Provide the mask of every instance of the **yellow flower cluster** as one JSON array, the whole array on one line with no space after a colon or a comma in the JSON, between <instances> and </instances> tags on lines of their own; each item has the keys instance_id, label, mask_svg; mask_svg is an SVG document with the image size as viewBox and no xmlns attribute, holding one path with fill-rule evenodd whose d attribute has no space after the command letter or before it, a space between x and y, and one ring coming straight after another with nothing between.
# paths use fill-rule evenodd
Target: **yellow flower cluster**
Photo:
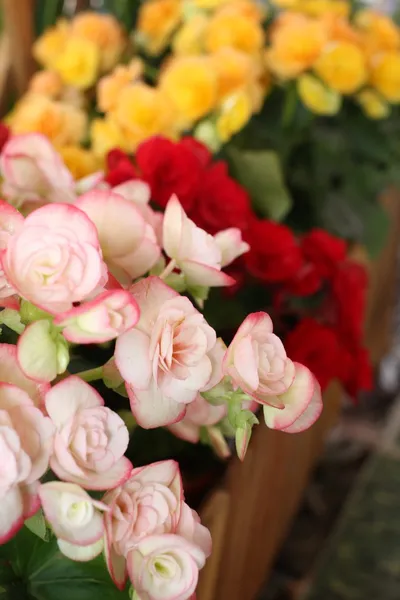
<instances>
[{"instance_id":1,"label":"yellow flower cluster","mask_svg":"<svg viewBox=\"0 0 400 600\"><path fill-rule=\"evenodd\" d=\"M389 17L369 9L359 11L351 21L349 15L349 3L338 0L275 0L275 4L291 10L283 10L275 21L269 33L269 46L264 54L269 68L278 81L296 80L298 92L303 103L316 114L332 115L338 112L341 106L342 97L352 95L360 105L368 117L378 119L388 116L391 104L400 103L400 30Z\"/></svg>"},{"instance_id":2,"label":"yellow flower cluster","mask_svg":"<svg viewBox=\"0 0 400 600\"><path fill-rule=\"evenodd\" d=\"M91 133L95 151L101 156L118 141L119 146L131 150L148 137L155 134L162 134L172 138L178 137L183 131L198 127L201 132L206 124L217 146L229 139L245 125L254 113L260 109L269 86L268 72L263 57L265 38L262 22L265 14L254 0L149 0L141 6L135 39L148 55L158 55L171 45L172 53L162 65L156 86L150 87L141 80L137 61L127 67L119 67L109 76L100 81L98 89L98 108L106 113L104 119L98 119L93 124Z\"/></svg>"},{"instance_id":3,"label":"yellow flower cluster","mask_svg":"<svg viewBox=\"0 0 400 600\"><path fill-rule=\"evenodd\" d=\"M400 30L389 17L370 10L363 10L350 16L350 0L272 0L279 12L268 25L265 4L258 0L146 0L141 3L136 29L130 45L120 25L112 16L93 12L81 12L70 21L62 19L34 43L34 56L44 68L32 78L27 94L18 102L6 119L15 133L42 132L58 147L77 178L99 167L108 151L117 146L130 152L151 135L163 135L175 140L188 130L215 150L245 126L254 114L260 110L271 87L289 84L296 88L303 103L315 114L334 115L340 110L343 96L352 96L369 118L378 119L388 116L391 104L400 103ZM89 102L94 99L90 88L95 88L98 116L89 123ZM152 60L146 61L126 52L135 48ZM89 141L91 145L90 152L79 147ZM123 63L123 54L131 61Z\"/></svg>"},{"instance_id":4,"label":"yellow flower cluster","mask_svg":"<svg viewBox=\"0 0 400 600\"><path fill-rule=\"evenodd\" d=\"M94 85L100 74L107 72L117 64L121 57L126 46L126 39L122 29L117 20L110 15L93 12L81 12L70 21L61 19L54 27L47 30L35 43L33 49L34 56L39 63L47 69L58 74L64 84L83 90L87 89Z\"/></svg>"}]
</instances>

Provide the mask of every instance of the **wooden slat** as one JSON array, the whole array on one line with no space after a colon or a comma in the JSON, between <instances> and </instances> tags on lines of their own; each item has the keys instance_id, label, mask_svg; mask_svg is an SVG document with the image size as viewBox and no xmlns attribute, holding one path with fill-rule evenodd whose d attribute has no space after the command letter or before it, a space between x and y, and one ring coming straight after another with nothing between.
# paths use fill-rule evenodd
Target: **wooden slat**
<instances>
[{"instance_id":1,"label":"wooden slat","mask_svg":"<svg viewBox=\"0 0 400 600\"><path fill-rule=\"evenodd\" d=\"M3 13L4 25L4 29L9 39L11 60L11 69L17 94L21 95L26 91L29 80L35 68L33 59L31 53L32 46L34 39L34 7L33 0L2 0L1 6Z\"/></svg>"},{"instance_id":2,"label":"wooden slat","mask_svg":"<svg viewBox=\"0 0 400 600\"><path fill-rule=\"evenodd\" d=\"M224 490L229 496L229 515L218 513L218 503L213 504L213 497L206 510L215 509L214 522L222 521L227 522L223 544L219 540L201 576L198 600L253 600L268 573L276 554L286 535L292 518L296 511L311 471L319 454L326 432L336 419L341 401L341 394L338 386L332 386L326 395L323 416L310 430L296 435L290 435L268 429L262 425L257 428L244 463L234 460L230 466ZM218 578L213 589L211 584L214 580L218 570ZM218 489L215 493L217 498L222 491ZM208 517L207 510L201 517Z\"/></svg>"}]
</instances>

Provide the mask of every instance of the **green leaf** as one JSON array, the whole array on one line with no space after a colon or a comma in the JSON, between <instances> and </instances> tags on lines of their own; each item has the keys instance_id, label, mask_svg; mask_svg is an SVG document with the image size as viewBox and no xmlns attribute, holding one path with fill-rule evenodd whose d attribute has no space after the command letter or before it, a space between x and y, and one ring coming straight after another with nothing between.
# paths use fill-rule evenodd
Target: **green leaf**
<instances>
[{"instance_id":1,"label":"green leaf","mask_svg":"<svg viewBox=\"0 0 400 600\"><path fill-rule=\"evenodd\" d=\"M254 207L261 216L267 217L280 222L287 214L290 210L292 205L292 200L284 182L284 179L279 158L276 152L267 150L259 151L241 150L232 146L227 150L229 161L231 165L234 176L248 191L252 199Z\"/></svg>"},{"instance_id":2,"label":"green leaf","mask_svg":"<svg viewBox=\"0 0 400 600\"><path fill-rule=\"evenodd\" d=\"M56 539L54 537L47 543L42 540L25 527L10 542L0 547L0 562L10 566L15 577L11 583L5 581L0 568L0 584L6 591L5 599L58 600L117 600L128 600L128 591L121 592L115 587L108 574L104 560L101 556L94 560L87 563L79 563L68 559L59 552ZM18 594L13 592L18 588Z\"/></svg>"},{"instance_id":3,"label":"green leaf","mask_svg":"<svg viewBox=\"0 0 400 600\"><path fill-rule=\"evenodd\" d=\"M46 523L42 509L30 518L25 521L25 525L30 531L43 540L47 542L49 541L50 535L47 529Z\"/></svg>"},{"instance_id":4,"label":"green leaf","mask_svg":"<svg viewBox=\"0 0 400 600\"><path fill-rule=\"evenodd\" d=\"M389 226L389 219L387 213L378 201L369 201L359 196L338 196L334 195L327 199L323 214L323 226L327 228L333 234L349 239L360 242L364 244L371 258L377 257L382 249L387 238Z\"/></svg>"}]
</instances>

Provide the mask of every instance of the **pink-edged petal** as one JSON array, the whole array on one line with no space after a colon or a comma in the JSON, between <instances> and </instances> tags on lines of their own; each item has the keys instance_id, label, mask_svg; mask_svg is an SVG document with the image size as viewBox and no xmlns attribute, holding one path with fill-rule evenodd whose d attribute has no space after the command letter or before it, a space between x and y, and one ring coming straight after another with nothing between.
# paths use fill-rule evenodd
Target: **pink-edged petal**
<instances>
[{"instance_id":1,"label":"pink-edged petal","mask_svg":"<svg viewBox=\"0 0 400 600\"><path fill-rule=\"evenodd\" d=\"M3 200L0 200L0 250L4 250L7 246L8 241L10 236L17 232L19 228L23 225L24 218L20 212L8 203Z\"/></svg>"},{"instance_id":2,"label":"pink-edged petal","mask_svg":"<svg viewBox=\"0 0 400 600\"><path fill-rule=\"evenodd\" d=\"M232 263L237 258L250 250L250 245L242 240L242 234L240 229L236 228L231 228L218 232L214 237L214 238L221 252L221 266L224 267Z\"/></svg>"},{"instance_id":3,"label":"pink-edged petal","mask_svg":"<svg viewBox=\"0 0 400 600\"><path fill-rule=\"evenodd\" d=\"M44 218L48 224L55 228L62 227L67 221L70 228L75 229L80 235L84 236L85 242L90 244L96 248L100 247L97 232L95 225L89 217L77 206L69 204L50 204L42 207L34 211L26 218L25 223L32 227L34 225L42 226Z\"/></svg>"},{"instance_id":4,"label":"pink-edged petal","mask_svg":"<svg viewBox=\"0 0 400 600\"><path fill-rule=\"evenodd\" d=\"M114 463L112 467L105 472L86 471L84 477L77 476L66 470L62 466L53 455L50 460L50 467L60 479L79 485L88 490L98 491L112 489L122 484L129 479L132 468L132 464L125 456Z\"/></svg>"},{"instance_id":5,"label":"pink-edged petal","mask_svg":"<svg viewBox=\"0 0 400 600\"><path fill-rule=\"evenodd\" d=\"M145 230L145 221L133 203L116 193L105 190L94 190L80 197L76 205L86 213L96 226L101 245L104 255L106 261L121 257L131 253L132 249L136 247L143 235Z\"/></svg>"},{"instance_id":6,"label":"pink-edged petal","mask_svg":"<svg viewBox=\"0 0 400 600\"><path fill-rule=\"evenodd\" d=\"M195 444L200 441L200 426L195 424L187 421L183 420L177 423L168 426L168 429L178 438L191 443Z\"/></svg>"},{"instance_id":7,"label":"pink-edged petal","mask_svg":"<svg viewBox=\"0 0 400 600\"><path fill-rule=\"evenodd\" d=\"M139 319L139 308L136 301L127 290L118 289L104 292L91 301L83 303L67 312L57 316L53 323L58 326L64 327L63 334L67 340L76 343L102 343L113 339L133 327ZM122 321L120 325L113 326L112 319L119 315Z\"/></svg>"},{"instance_id":8,"label":"pink-edged petal","mask_svg":"<svg viewBox=\"0 0 400 600\"><path fill-rule=\"evenodd\" d=\"M141 180L129 180L112 188L112 191L122 196L126 199L136 204L143 205L147 205L151 198L151 190L149 185L145 181Z\"/></svg>"},{"instance_id":9,"label":"pink-edged petal","mask_svg":"<svg viewBox=\"0 0 400 600\"><path fill-rule=\"evenodd\" d=\"M28 378L19 367L17 357L17 348L15 345L7 344L0 344L0 381L3 382L13 384L25 391L30 397L35 405L39 407L43 405L45 393L49 390L50 387L48 383L38 383Z\"/></svg>"},{"instance_id":10,"label":"pink-edged petal","mask_svg":"<svg viewBox=\"0 0 400 600\"><path fill-rule=\"evenodd\" d=\"M133 285L129 290L138 303L140 310L140 319L136 327L149 334L151 333L155 321L159 314L161 308L166 301L179 296L179 294L167 285L158 277L154 276L150 276Z\"/></svg>"},{"instance_id":11,"label":"pink-edged petal","mask_svg":"<svg viewBox=\"0 0 400 600\"><path fill-rule=\"evenodd\" d=\"M106 562L109 573L114 583L119 590L124 590L128 577L127 566L125 557L120 555L116 553L111 542L111 537L106 533L104 546L105 556Z\"/></svg>"},{"instance_id":12,"label":"pink-edged petal","mask_svg":"<svg viewBox=\"0 0 400 600\"><path fill-rule=\"evenodd\" d=\"M127 386L127 390L130 401L131 410L139 425L145 429L150 429L163 426L168 426L181 420L184 416L186 409L186 405L178 403L172 399L164 396L153 381L147 390L142 390L134 389L130 386Z\"/></svg>"},{"instance_id":13,"label":"pink-edged petal","mask_svg":"<svg viewBox=\"0 0 400 600\"><path fill-rule=\"evenodd\" d=\"M152 367L150 357L150 337L145 333L137 329L133 329L120 336L117 340L115 350L115 362L118 369L125 381L139 390L146 390L150 384L152 373Z\"/></svg>"},{"instance_id":14,"label":"pink-edged petal","mask_svg":"<svg viewBox=\"0 0 400 600\"><path fill-rule=\"evenodd\" d=\"M0 504L0 544L4 544L14 537L24 524L23 509L24 511L22 496L18 486L15 486L8 491L5 496L2 497Z\"/></svg>"},{"instance_id":15,"label":"pink-edged petal","mask_svg":"<svg viewBox=\"0 0 400 600\"><path fill-rule=\"evenodd\" d=\"M58 373L57 346L53 338L50 333L51 325L48 320L40 320L29 325L18 339L17 348L17 356L19 365L26 376L38 382L50 382L55 379Z\"/></svg>"},{"instance_id":16,"label":"pink-edged petal","mask_svg":"<svg viewBox=\"0 0 400 600\"><path fill-rule=\"evenodd\" d=\"M39 481L26 485L20 485L20 491L22 495L23 505L23 513L24 519L28 519L38 512L41 506L41 503L39 493Z\"/></svg>"},{"instance_id":17,"label":"pink-edged petal","mask_svg":"<svg viewBox=\"0 0 400 600\"><path fill-rule=\"evenodd\" d=\"M163 223L163 247L167 255L171 258L177 258L179 253L181 237L184 225L187 218L185 213L177 197L173 195L166 206Z\"/></svg>"},{"instance_id":18,"label":"pink-edged petal","mask_svg":"<svg viewBox=\"0 0 400 600\"><path fill-rule=\"evenodd\" d=\"M130 477L139 480L142 484L155 482L170 487L172 482L176 482L180 491L176 496L180 497L182 492L182 483L181 481L179 465L177 461L171 459L160 461L133 469Z\"/></svg>"},{"instance_id":19,"label":"pink-edged petal","mask_svg":"<svg viewBox=\"0 0 400 600\"><path fill-rule=\"evenodd\" d=\"M96 557L103 551L104 546L103 537L96 542L92 544L85 546L81 546L72 544L61 539L57 540L58 546L60 550L64 555L73 560L79 562L87 562L92 560Z\"/></svg>"},{"instance_id":20,"label":"pink-edged petal","mask_svg":"<svg viewBox=\"0 0 400 600\"><path fill-rule=\"evenodd\" d=\"M186 278L189 285L198 285L208 287L222 287L231 286L236 283L235 279L223 272L213 267L189 260L180 261L179 265Z\"/></svg>"},{"instance_id":21,"label":"pink-edged petal","mask_svg":"<svg viewBox=\"0 0 400 600\"><path fill-rule=\"evenodd\" d=\"M211 362L212 370L211 376L207 384L199 391L207 391L211 389L217 385L222 380L223 376L222 366L226 350L226 346L222 339L218 338L215 344L212 349L208 352L208 356Z\"/></svg>"},{"instance_id":22,"label":"pink-edged petal","mask_svg":"<svg viewBox=\"0 0 400 600\"><path fill-rule=\"evenodd\" d=\"M45 402L47 412L57 428L61 427L80 410L104 405L104 401L96 390L77 376L70 376L55 385L46 393Z\"/></svg>"},{"instance_id":23,"label":"pink-edged petal","mask_svg":"<svg viewBox=\"0 0 400 600\"><path fill-rule=\"evenodd\" d=\"M161 254L161 250L154 237L154 239L145 236L135 251L119 259L118 260L118 267L122 268L130 276L131 280L135 279L143 275L153 268L159 259Z\"/></svg>"},{"instance_id":24,"label":"pink-edged petal","mask_svg":"<svg viewBox=\"0 0 400 600\"><path fill-rule=\"evenodd\" d=\"M282 430L288 428L295 422L298 417L304 413L311 401L313 396L316 382L315 378L309 369L298 363L294 363L296 368L294 381L288 390L283 394L277 397L277 403L284 408L276 408L275 406L263 405L265 423L269 428Z\"/></svg>"},{"instance_id":25,"label":"pink-edged petal","mask_svg":"<svg viewBox=\"0 0 400 600\"><path fill-rule=\"evenodd\" d=\"M8 308L19 311L20 306L18 297L13 295L6 298L0 298L0 307Z\"/></svg>"},{"instance_id":26,"label":"pink-edged petal","mask_svg":"<svg viewBox=\"0 0 400 600\"><path fill-rule=\"evenodd\" d=\"M316 380L315 385L314 393L310 402L305 411L296 419L292 425L282 431L289 433L298 433L307 429L312 426L321 414L323 407L323 403L322 399L321 388Z\"/></svg>"},{"instance_id":27,"label":"pink-edged petal","mask_svg":"<svg viewBox=\"0 0 400 600\"><path fill-rule=\"evenodd\" d=\"M237 342L233 358L233 364L239 376L245 383L247 388L255 390L259 387L258 365L253 348L251 336L245 336Z\"/></svg>"}]
</instances>

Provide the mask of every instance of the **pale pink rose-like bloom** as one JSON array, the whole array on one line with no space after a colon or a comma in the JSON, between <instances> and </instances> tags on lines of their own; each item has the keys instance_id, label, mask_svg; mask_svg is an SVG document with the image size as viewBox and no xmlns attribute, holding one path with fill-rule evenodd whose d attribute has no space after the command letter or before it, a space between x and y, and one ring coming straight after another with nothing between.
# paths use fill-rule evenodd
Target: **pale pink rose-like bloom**
<instances>
[{"instance_id":1,"label":"pale pink rose-like bloom","mask_svg":"<svg viewBox=\"0 0 400 600\"><path fill-rule=\"evenodd\" d=\"M104 525L103 516L100 511L107 511L108 507L103 503L95 500L78 485L57 481L51 481L40 486L39 495L45 516L51 525L54 533L58 539L58 544L61 551L74 560L81 561L87 561L93 559L103 548Z\"/></svg>"},{"instance_id":2,"label":"pale pink rose-like bloom","mask_svg":"<svg viewBox=\"0 0 400 600\"><path fill-rule=\"evenodd\" d=\"M282 342L273 332L273 326L270 318L265 312L259 312L248 315L239 328L224 357L223 366L224 374L231 377L234 388L240 388L253 399L262 404L274 404L274 398L287 391L294 380L295 372L294 364L287 356Z\"/></svg>"},{"instance_id":3,"label":"pale pink rose-like bloom","mask_svg":"<svg viewBox=\"0 0 400 600\"><path fill-rule=\"evenodd\" d=\"M40 134L30 133L22 135L16 135L10 138L3 148L0 157L0 172L3 179L2 190L3 195L13 204L20 206L26 202L42 203L51 202L73 202L75 197L74 190L75 183L72 175L64 164L60 156L46 137Z\"/></svg>"},{"instance_id":4,"label":"pale pink rose-like bloom","mask_svg":"<svg viewBox=\"0 0 400 600\"><path fill-rule=\"evenodd\" d=\"M227 414L227 404L217 405L213 405L207 402L199 393L195 400L187 406L186 414L180 422L173 424L168 427L170 431L179 438L192 443L198 443L200 440L201 427L208 427L219 423Z\"/></svg>"},{"instance_id":5,"label":"pale pink rose-like bloom","mask_svg":"<svg viewBox=\"0 0 400 600\"><path fill-rule=\"evenodd\" d=\"M129 551L127 558L128 572L133 586L140 600L188 600L193 594L197 586L199 570L205 565L205 555L200 547L188 541L182 536L171 534L147 536L134 548Z\"/></svg>"},{"instance_id":6,"label":"pale pink rose-like bloom","mask_svg":"<svg viewBox=\"0 0 400 600\"><path fill-rule=\"evenodd\" d=\"M25 519L36 513L40 506L40 501L38 495L38 479L46 472L53 447L53 440L54 428L49 418L44 416L25 391L13 385L6 383L0 383L0 545L10 540L22 526Z\"/></svg>"},{"instance_id":7,"label":"pale pink rose-like bloom","mask_svg":"<svg viewBox=\"0 0 400 600\"><path fill-rule=\"evenodd\" d=\"M153 267L160 257L161 250L157 242L154 230L145 220L133 202L113 192L104 190L98 190L87 193L80 197L76 205L87 214L96 226L104 258L111 273L123 284L130 284L135 279L143 275Z\"/></svg>"},{"instance_id":8,"label":"pale pink rose-like bloom","mask_svg":"<svg viewBox=\"0 0 400 600\"><path fill-rule=\"evenodd\" d=\"M155 232L158 244L162 247L162 236L163 220L164 216L162 212L154 211L149 205L151 194L150 186L145 182L141 180L130 180L112 188L112 191L122 196L128 200L134 203L136 207L142 215L146 222Z\"/></svg>"},{"instance_id":9,"label":"pale pink rose-like bloom","mask_svg":"<svg viewBox=\"0 0 400 600\"><path fill-rule=\"evenodd\" d=\"M116 584L120 589L124 588L127 576L125 558L128 551L149 535L176 532L180 518L183 500L183 494L182 483L178 464L172 460L166 460L133 470L129 479L121 486L107 493L103 498L103 502L108 505L110 510L105 514L106 538L106 555L107 565L111 576Z\"/></svg>"},{"instance_id":10,"label":"pale pink rose-like bloom","mask_svg":"<svg viewBox=\"0 0 400 600\"><path fill-rule=\"evenodd\" d=\"M235 280L221 271L222 261L221 251L213 236L197 226L187 216L176 196L172 196L166 207L163 222L163 246L166 253L176 264L184 274L189 284L210 287L229 286L234 284Z\"/></svg>"},{"instance_id":11,"label":"pale pink rose-like bloom","mask_svg":"<svg viewBox=\"0 0 400 600\"><path fill-rule=\"evenodd\" d=\"M194 401L199 391L204 391L215 385L213 371L218 368L213 358L213 351L216 345L216 333L206 322L202 314L197 311L187 297L182 297L156 277L149 277L132 286L131 292L137 301L141 312L140 320L134 329L121 335L116 341L115 358L117 367L125 381L133 414L141 427L150 428L169 425L182 419L185 413L187 404Z\"/></svg>"},{"instance_id":12,"label":"pale pink rose-like bloom","mask_svg":"<svg viewBox=\"0 0 400 600\"><path fill-rule=\"evenodd\" d=\"M214 239L218 246L221 252L221 266L224 267L229 265L237 258L250 250L250 245L246 242L242 240L242 234L240 229L236 228L230 228L225 230L221 231L214 235Z\"/></svg>"},{"instance_id":13,"label":"pale pink rose-like bloom","mask_svg":"<svg viewBox=\"0 0 400 600\"><path fill-rule=\"evenodd\" d=\"M8 203L0 199L0 257L6 249L11 237L18 231L23 224L24 218L20 212ZM0 299L1 305L5 305L9 302L16 292L6 277L0 261Z\"/></svg>"},{"instance_id":14,"label":"pale pink rose-like bloom","mask_svg":"<svg viewBox=\"0 0 400 600\"><path fill-rule=\"evenodd\" d=\"M19 229L10 239L2 258L3 267L6 278L22 297L39 307L53 314L66 311L72 308L73 303L82 301L95 289L103 277L104 269L96 228L84 212L72 205L60 204L51 204L38 209L30 214Z\"/></svg>"},{"instance_id":15,"label":"pale pink rose-like bloom","mask_svg":"<svg viewBox=\"0 0 400 600\"><path fill-rule=\"evenodd\" d=\"M136 301L128 291L118 289L111 291L106 291L94 299L57 316L53 324L63 328L63 335L70 342L83 344L92 343L102 343L113 339L133 327L139 319L139 309Z\"/></svg>"},{"instance_id":16,"label":"pale pink rose-like bloom","mask_svg":"<svg viewBox=\"0 0 400 600\"><path fill-rule=\"evenodd\" d=\"M309 369L298 363L294 363L295 367L295 374L294 381L286 392L272 399L271 405L263 405L265 424L272 429L278 429L287 433L298 433L308 428L317 420L321 413L323 408L321 389L316 379Z\"/></svg>"},{"instance_id":17,"label":"pale pink rose-like bloom","mask_svg":"<svg viewBox=\"0 0 400 600\"><path fill-rule=\"evenodd\" d=\"M103 490L112 488L121 484L129 477L132 467L130 461L124 456L129 440L129 433L122 419L115 413L104 405L103 399L90 385L75 376L69 376L51 388L47 393L45 399L46 409L56 428L53 453L50 463L51 468L60 479L80 485L89 490Z\"/></svg>"},{"instance_id":18,"label":"pale pink rose-like bloom","mask_svg":"<svg viewBox=\"0 0 400 600\"><path fill-rule=\"evenodd\" d=\"M46 393L50 388L49 383L38 382L26 376L19 365L17 354L17 346L10 344L0 344L0 381L6 383L12 384L26 392L36 407L44 409L44 397Z\"/></svg>"}]
</instances>

